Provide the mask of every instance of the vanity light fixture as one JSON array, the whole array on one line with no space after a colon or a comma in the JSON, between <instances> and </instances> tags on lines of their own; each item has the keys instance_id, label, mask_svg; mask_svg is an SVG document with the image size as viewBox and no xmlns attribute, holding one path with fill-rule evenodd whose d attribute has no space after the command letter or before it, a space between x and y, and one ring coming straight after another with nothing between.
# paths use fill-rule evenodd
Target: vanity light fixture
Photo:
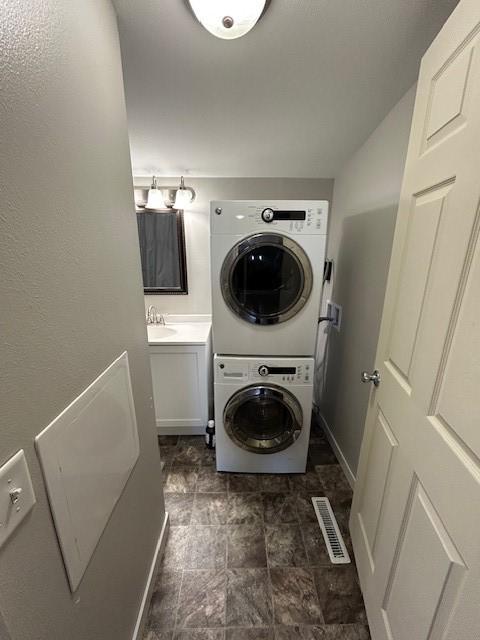
<instances>
[{"instance_id":1,"label":"vanity light fixture","mask_svg":"<svg viewBox=\"0 0 480 640\"><path fill-rule=\"evenodd\" d=\"M145 206L146 209L153 209L151 210L164 209L165 205L164 197L162 189L158 188L156 176L153 176L151 186L148 192L147 202Z\"/></svg>"},{"instance_id":2,"label":"vanity light fixture","mask_svg":"<svg viewBox=\"0 0 480 640\"><path fill-rule=\"evenodd\" d=\"M174 208L182 210L186 208L190 205L193 200L195 196L195 192L191 189L185 187L184 181L184 177L182 175L179 188L176 192L174 204Z\"/></svg>"},{"instance_id":3,"label":"vanity light fixture","mask_svg":"<svg viewBox=\"0 0 480 640\"><path fill-rule=\"evenodd\" d=\"M135 187L135 199L137 209L143 209L155 211L164 211L168 209L183 210L189 206L195 198L195 193L194 189L185 185L183 175L181 178L180 185L176 187L158 185L157 177L153 175L151 184L147 194L147 189L139 187Z\"/></svg>"},{"instance_id":4,"label":"vanity light fixture","mask_svg":"<svg viewBox=\"0 0 480 640\"><path fill-rule=\"evenodd\" d=\"M256 24L269 4L269 0L189 0L190 7L198 20L210 33L219 38L224 39L236 39L248 33Z\"/></svg>"}]
</instances>

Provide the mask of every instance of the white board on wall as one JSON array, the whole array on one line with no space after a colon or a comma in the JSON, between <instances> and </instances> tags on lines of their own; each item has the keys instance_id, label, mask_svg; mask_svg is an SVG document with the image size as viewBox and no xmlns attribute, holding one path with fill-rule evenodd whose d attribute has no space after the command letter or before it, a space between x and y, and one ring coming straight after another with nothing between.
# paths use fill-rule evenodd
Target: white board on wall
<instances>
[{"instance_id":1,"label":"white board on wall","mask_svg":"<svg viewBox=\"0 0 480 640\"><path fill-rule=\"evenodd\" d=\"M127 352L125 351L57 417L36 437L35 441L42 468L52 512L71 589L76 590L117 501L121 495L139 455L139 442Z\"/></svg>"}]
</instances>

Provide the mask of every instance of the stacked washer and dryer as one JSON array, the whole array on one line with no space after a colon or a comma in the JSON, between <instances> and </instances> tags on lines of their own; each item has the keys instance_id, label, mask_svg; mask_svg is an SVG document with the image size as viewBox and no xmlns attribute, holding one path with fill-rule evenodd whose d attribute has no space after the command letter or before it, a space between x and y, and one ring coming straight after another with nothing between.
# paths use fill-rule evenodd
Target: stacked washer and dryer
<instances>
[{"instance_id":1,"label":"stacked washer and dryer","mask_svg":"<svg viewBox=\"0 0 480 640\"><path fill-rule=\"evenodd\" d=\"M222 471L258 473L300 473L305 471L308 449L313 392L314 359L324 266L328 213L328 201L212 201L211 206L211 253L214 367L214 390L217 470Z\"/></svg>"}]
</instances>

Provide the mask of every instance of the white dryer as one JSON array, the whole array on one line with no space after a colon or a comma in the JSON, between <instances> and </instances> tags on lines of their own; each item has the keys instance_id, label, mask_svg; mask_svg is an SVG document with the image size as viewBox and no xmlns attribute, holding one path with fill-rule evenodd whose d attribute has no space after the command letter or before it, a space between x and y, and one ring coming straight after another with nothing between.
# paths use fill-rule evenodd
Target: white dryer
<instances>
[{"instance_id":1,"label":"white dryer","mask_svg":"<svg viewBox=\"0 0 480 640\"><path fill-rule=\"evenodd\" d=\"M214 359L214 385L217 470L241 473L304 473L306 468L312 406L314 358L292 358L226 357L217 355Z\"/></svg>"},{"instance_id":2,"label":"white dryer","mask_svg":"<svg viewBox=\"0 0 480 640\"><path fill-rule=\"evenodd\" d=\"M328 201L212 201L211 206L211 259L213 326L213 345L215 353L239 355L281 355L312 356L314 352L321 294L327 232Z\"/></svg>"}]
</instances>

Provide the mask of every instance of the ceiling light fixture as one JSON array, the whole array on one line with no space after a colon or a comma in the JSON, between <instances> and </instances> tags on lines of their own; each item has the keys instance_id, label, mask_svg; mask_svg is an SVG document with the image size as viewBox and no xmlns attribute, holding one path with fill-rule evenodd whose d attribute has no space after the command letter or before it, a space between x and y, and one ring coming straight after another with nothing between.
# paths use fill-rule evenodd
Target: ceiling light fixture
<instances>
[{"instance_id":1,"label":"ceiling light fixture","mask_svg":"<svg viewBox=\"0 0 480 640\"><path fill-rule=\"evenodd\" d=\"M246 34L254 27L268 5L270 0L189 0L190 7L198 20L210 33L219 38L224 39L233 39L238 38Z\"/></svg>"}]
</instances>

